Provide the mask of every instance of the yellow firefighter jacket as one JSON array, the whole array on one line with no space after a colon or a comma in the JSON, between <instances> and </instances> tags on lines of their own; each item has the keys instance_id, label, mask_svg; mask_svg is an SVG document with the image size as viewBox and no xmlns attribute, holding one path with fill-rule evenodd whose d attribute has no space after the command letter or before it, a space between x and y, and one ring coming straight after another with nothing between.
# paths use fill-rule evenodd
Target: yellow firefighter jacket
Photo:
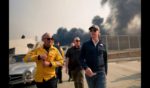
<instances>
[{"instance_id":1,"label":"yellow firefighter jacket","mask_svg":"<svg viewBox=\"0 0 150 88\"><path fill-rule=\"evenodd\" d=\"M49 49L49 52L46 51L43 47L44 46L37 48L29 52L23 59L25 62L32 62L30 61L34 62L32 61L36 62L37 67L36 70L34 77L35 78L35 82L43 82L43 79L46 81L52 78L52 77L56 77L55 70L55 68L59 66L60 64L63 65L63 59L60 53L57 48L56 48L53 46L52 45ZM38 60L38 55L39 55L41 54L47 54L47 56L46 61L47 61L51 62L52 66L43 66L42 60Z\"/></svg>"}]
</instances>

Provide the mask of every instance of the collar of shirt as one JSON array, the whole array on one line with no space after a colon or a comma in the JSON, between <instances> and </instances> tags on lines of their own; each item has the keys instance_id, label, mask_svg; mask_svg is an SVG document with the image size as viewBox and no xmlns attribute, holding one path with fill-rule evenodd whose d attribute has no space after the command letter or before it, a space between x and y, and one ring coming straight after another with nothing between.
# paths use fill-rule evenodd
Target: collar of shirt
<instances>
[{"instance_id":1,"label":"collar of shirt","mask_svg":"<svg viewBox=\"0 0 150 88\"><path fill-rule=\"evenodd\" d=\"M93 44L94 42L95 48L97 44L98 44L99 40L95 41L92 39Z\"/></svg>"}]
</instances>

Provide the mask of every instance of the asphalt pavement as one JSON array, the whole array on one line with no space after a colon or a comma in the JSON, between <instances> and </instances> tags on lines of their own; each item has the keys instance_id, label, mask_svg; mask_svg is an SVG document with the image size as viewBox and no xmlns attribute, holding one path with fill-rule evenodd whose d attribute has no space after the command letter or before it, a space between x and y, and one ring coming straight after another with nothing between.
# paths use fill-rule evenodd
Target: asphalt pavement
<instances>
[{"instance_id":1,"label":"asphalt pavement","mask_svg":"<svg viewBox=\"0 0 150 88\"><path fill-rule=\"evenodd\" d=\"M137 58L125 58L121 59L121 58L110 60L109 59L108 67L107 84L107 88L141 88L141 62L140 57L135 57ZM58 88L75 88L74 85L73 81L68 82L68 75L65 71L65 66L62 71L63 73L63 81L62 83L58 83ZM36 88L36 85L18 85L20 86L11 87L14 88ZM88 88L86 81L86 79L84 79L84 83L86 85L84 85L85 87L83 88Z\"/></svg>"}]
</instances>

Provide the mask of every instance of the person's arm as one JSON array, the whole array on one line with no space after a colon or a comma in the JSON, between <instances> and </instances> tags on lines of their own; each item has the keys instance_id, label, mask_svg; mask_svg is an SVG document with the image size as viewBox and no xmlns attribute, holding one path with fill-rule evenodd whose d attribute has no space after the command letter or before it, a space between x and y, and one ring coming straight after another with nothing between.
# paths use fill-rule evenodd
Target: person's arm
<instances>
[{"instance_id":1,"label":"person's arm","mask_svg":"<svg viewBox=\"0 0 150 88\"><path fill-rule=\"evenodd\" d=\"M23 59L24 62L33 62L37 60L38 60L39 57L40 56L35 53L38 51L35 50L31 50L33 51L28 52Z\"/></svg>"},{"instance_id":2,"label":"person's arm","mask_svg":"<svg viewBox=\"0 0 150 88\"><path fill-rule=\"evenodd\" d=\"M62 54L63 60L65 56L64 51L61 47L60 49Z\"/></svg>"},{"instance_id":3,"label":"person's arm","mask_svg":"<svg viewBox=\"0 0 150 88\"><path fill-rule=\"evenodd\" d=\"M84 69L86 69L88 67L86 63L85 56L85 52L86 52L85 48L86 50L85 45L84 43L81 48L81 52L79 60L80 62L81 67Z\"/></svg>"},{"instance_id":4,"label":"person's arm","mask_svg":"<svg viewBox=\"0 0 150 88\"><path fill-rule=\"evenodd\" d=\"M86 52L86 48L87 48L84 43L82 47L81 48L80 60L79 58L80 62L80 63L85 72L86 75L90 77L94 76L95 75L97 74L95 73L93 73L93 72L90 67L89 68L86 62L86 58L85 60L86 53L84 52Z\"/></svg>"},{"instance_id":5,"label":"person's arm","mask_svg":"<svg viewBox=\"0 0 150 88\"><path fill-rule=\"evenodd\" d=\"M64 61L62 56L56 48L56 56L55 60L50 62L51 65L49 65L55 67L62 66L64 63Z\"/></svg>"},{"instance_id":6,"label":"person's arm","mask_svg":"<svg viewBox=\"0 0 150 88\"><path fill-rule=\"evenodd\" d=\"M62 57L64 62L65 62L65 59L64 50L60 47ZM64 63L63 62L63 66L60 67L62 67L66 64Z\"/></svg>"}]
</instances>

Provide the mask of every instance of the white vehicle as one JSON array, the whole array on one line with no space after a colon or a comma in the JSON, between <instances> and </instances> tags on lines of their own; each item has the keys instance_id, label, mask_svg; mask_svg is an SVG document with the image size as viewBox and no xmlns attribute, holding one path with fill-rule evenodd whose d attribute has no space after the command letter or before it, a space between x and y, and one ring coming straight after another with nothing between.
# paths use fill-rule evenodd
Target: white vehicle
<instances>
[{"instance_id":1,"label":"white vehicle","mask_svg":"<svg viewBox=\"0 0 150 88\"><path fill-rule=\"evenodd\" d=\"M36 41L32 39L20 39L16 40L11 40L9 44L9 51L10 49L9 54L9 84L11 85L20 84L24 83L22 84L28 84L33 82L34 80L34 75L36 68L36 63L34 62L29 62L27 63L23 61L24 56L33 48L34 48L34 47L36 43Z\"/></svg>"},{"instance_id":2,"label":"white vehicle","mask_svg":"<svg viewBox=\"0 0 150 88\"><path fill-rule=\"evenodd\" d=\"M29 62L27 63L23 62L23 56L24 58L25 54L20 54L18 55L10 55L9 58L9 84L11 85L23 83L24 84L28 83L32 83L34 80L34 78L33 78L36 68L36 63L34 62Z\"/></svg>"}]
</instances>

